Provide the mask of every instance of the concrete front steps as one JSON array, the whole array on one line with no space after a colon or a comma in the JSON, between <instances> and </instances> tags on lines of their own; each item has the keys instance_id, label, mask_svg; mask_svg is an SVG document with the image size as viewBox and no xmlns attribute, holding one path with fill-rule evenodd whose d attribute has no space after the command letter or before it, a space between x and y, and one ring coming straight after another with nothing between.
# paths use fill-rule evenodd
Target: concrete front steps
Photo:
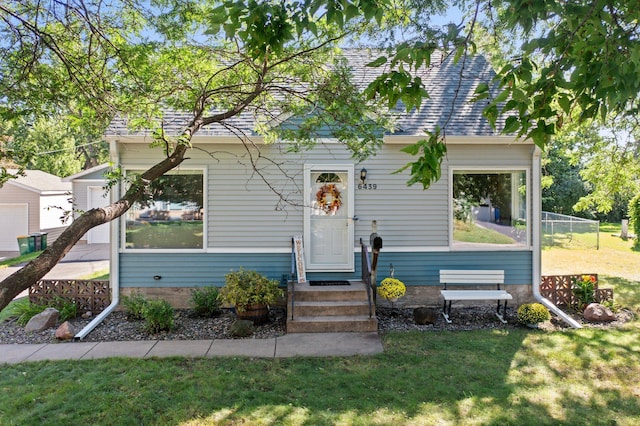
<instances>
[{"instance_id":1,"label":"concrete front steps","mask_svg":"<svg viewBox=\"0 0 640 426\"><path fill-rule=\"evenodd\" d=\"M378 323L375 313L375 306L371 305L372 315L369 315L369 306L367 293L365 285L362 281L351 281L349 286L311 286L307 283L290 283L288 291L287 316L286 333L319 333L342 332L377 332Z\"/></svg>"}]
</instances>

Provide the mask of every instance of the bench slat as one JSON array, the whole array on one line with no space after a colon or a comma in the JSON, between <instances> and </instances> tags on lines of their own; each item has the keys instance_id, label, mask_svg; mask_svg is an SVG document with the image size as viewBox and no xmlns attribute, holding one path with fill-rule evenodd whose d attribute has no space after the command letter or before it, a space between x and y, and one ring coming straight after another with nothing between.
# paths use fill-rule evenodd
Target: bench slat
<instances>
[{"instance_id":1,"label":"bench slat","mask_svg":"<svg viewBox=\"0 0 640 426\"><path fill-rule=\"evenodd\" d=\"M441 290L441 294L445 300L512 300L513 298L511 294L503 290L476 290L478 291L470 290Z\"/></svg>"},{"instance_id":2,"label":"bench slat","mask_svg":"<svg viewBox=\"0 0 640 426\"><path fill-rule=\"evenodd\" d=\"M480 285L489 284L504 284L504 271L500 270L440 270L440 284L467 284L472 285L476 284Z\"/></svg>"}]
</instances>

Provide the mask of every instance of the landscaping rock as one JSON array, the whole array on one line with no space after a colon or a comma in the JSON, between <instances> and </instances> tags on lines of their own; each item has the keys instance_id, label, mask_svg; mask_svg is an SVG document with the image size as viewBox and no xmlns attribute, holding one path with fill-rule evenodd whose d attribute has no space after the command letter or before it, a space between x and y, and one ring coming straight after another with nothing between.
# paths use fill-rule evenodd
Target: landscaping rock
<instances>
[{"instance_id":1,"label":"landscaping rock","mask_svg":"<svg viewBox=\"0 0 640 426\"><path fill-rule=\"evenodd\" d=\"M81 317L84 319L88 319L93 317L93 313L90 311L86 311L88 312L83 313Z\"/></svg>"},{"instance_id":2,"label":"landscaping rock","mask_svg":"<svg viewBox=\"0 0 640 426\"><path fill-rule=\"evenodd\" d=\"M75 335L76 332L74 327L67 321L64 322L64 323L59 326L55 333L55 337L60 340L68 340L72 339Z\"/></svg>"},{"instance_id":3,"label":"landscaping rock","mask_svg":"<svg viewBox=\"0 0 640 426\"><path fill-rule=\"evenodd\" d=\"M414 320L416 324L420 325L435 324L438 317L438 313L435 309L424 307L414 308L413 314Z\"/></svg>"},{"instance_id":4,"label":"landscaping rock","mask_svg":"<svg viewBox=\"0 0 640 426\"><path fill-rule=\"evenodd\" d=\"M247 337L251 335L255 330L254 326L253 321L249 320L236 320L231 326L229 331L232 336L239 337Z\"/></svg>"},{"instance_id":5,"label":"landscaping rock","mask_svg":"<svg viewBox=\"0 0 640 426\"><path fill-rule=\"evenodd\" d=\"M40 332L52 327L57 323L59 315L59 311L54 308L46 308L44 311L32 317L27 324L25 328L25 332L29 333L34 332Z\"/></svg>"},{"instance_id":6,"label":"landscaping rock","mask_svg":"<svg viewBox=\"0 0 640 426\"><path fill-rule=\"evenodd\" d=\"M608 308L598 303L591 303L585 308L584 313L584 317L586 321L591 322L611 322L616 320L615 314Z\"/></svg>"}]
</instances>

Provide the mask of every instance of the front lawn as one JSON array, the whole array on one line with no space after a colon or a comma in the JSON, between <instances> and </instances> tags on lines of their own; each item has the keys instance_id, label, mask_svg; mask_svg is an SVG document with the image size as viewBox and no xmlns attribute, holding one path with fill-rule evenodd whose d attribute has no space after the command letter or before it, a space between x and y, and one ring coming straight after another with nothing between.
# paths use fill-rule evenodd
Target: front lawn
<instances>
[{"instance_id":1,"label":"front lawn","mask_svg":"<svg viewBox=\"0 0 640 426\"><path fill-rule=\"evenodd\" d=\"M0 366L0 425L74 425L79 424L220 425L532 425L640 425L640 323L636 320L619 329L591 328L550 332L528 329L445 332L390 332L382 335L385 352L373 357L264 359L234 357L205 359L111 359L26 363ZM640 270L640 254L608 235L598 251L548 249L543 252L543 274L599 273L602 281L614 287L617 303L639 311L640 291L637 275Z\"/></svg>"},{"instance_id":2,"label":"front lawn","mask_svg":"<svg viewBox=\"0 0 640 426\"><path fill-rule=\"evenodd\" d=\"M551 333L534 330L451 332L394 332L383 335L385 353L374 357L267 359L232 358L196 359L117 359L29 363L0 367L0 424L38 425L117 424L181 425L232 424L267 425L442 425L477 424L524 425L569 424L635 425L640 423L640 343L637 324L621 330L585 329Z\"/></svg>"}]
</instances>

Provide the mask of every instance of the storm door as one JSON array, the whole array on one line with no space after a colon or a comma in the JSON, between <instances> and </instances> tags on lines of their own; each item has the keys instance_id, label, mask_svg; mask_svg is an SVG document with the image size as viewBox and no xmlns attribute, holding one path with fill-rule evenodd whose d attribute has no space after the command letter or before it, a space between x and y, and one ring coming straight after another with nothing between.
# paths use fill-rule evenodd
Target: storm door
<instances>
[{"instance_id":1,"label":"storm door","mask_svg":"<svg viewBox=\"0 0 640 426\"><path fill-rule=\"evenodd\" d=\"M305 227L304 240L307 271L354 271L354 250L353 243L354 239L353 206L353 165L305 165Z\"/></svg>"}]
</instances>

